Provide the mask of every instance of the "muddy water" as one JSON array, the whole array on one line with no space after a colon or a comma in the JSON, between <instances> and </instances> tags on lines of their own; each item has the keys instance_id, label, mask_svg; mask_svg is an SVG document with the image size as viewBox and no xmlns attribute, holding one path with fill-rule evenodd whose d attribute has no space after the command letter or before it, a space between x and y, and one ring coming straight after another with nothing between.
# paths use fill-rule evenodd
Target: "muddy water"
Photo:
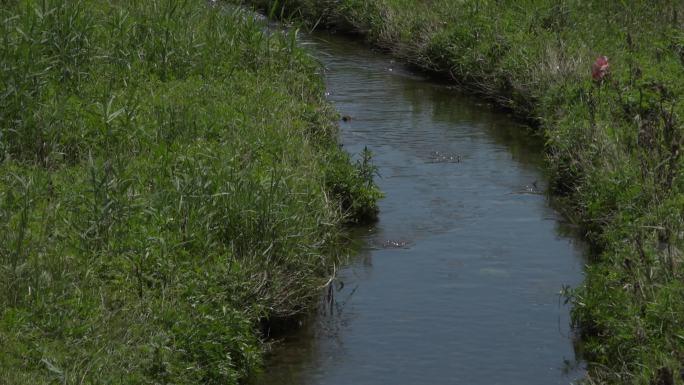
<instances>
[{"instance_id":1,"label":"muddy water","mask_svg":"<svg viewBox=\"0 0 684 385\"><path fill-rule=\"evenodd\" d=\"M387 197L381 201L380 222L362 231L363 249L339 274L331 301L299 331L276 346L258 383L267 385L460 384L567 384L583 375L582 365L576 359L566 306L558 294L564 285L576 286L582 279L582 247L566 230L544 194L545 181L540 140L529 135L524 126L441 85L411 73L385 56L344 38L320 34L306 43L325 65L330 99L349 120L342 123L341 141L349 152L359 154L366 145L374 154L380 175L377 181Z\"/></svg>"}]
</instances>

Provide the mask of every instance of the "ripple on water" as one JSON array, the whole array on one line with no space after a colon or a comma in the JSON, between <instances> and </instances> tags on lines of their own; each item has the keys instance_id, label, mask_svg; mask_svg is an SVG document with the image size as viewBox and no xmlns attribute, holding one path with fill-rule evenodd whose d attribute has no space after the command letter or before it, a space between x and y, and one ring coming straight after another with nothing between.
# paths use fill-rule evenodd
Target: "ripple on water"
<instances>
[{"instance_id":1,"label":"ripple on water","mask_svg":"<svg viewBox=\"0 0 684 385\"><path fill-rule=\"evenodd\" d=\"M540 145L514 122L438 84L427 82L383 56L342 38L324 36L311 44L326 67L327 84L332 91L328 97L342 114L353 118L342 124L341 140L348 151L358 154L367 146L375 154L374 162L379 168L378 184L385 193L378 224L362 236L368 245L349 265L340 270L332 301L301 331L276 348L261 384L341 385L346 384L566 384L584 373L582 364L576 365L567 307L560 305L558 294L563 285L575 286L582 280L582 251L566 235L557 233L556 215L539 192L544 190Z\"/></svg>"}]
</instances>

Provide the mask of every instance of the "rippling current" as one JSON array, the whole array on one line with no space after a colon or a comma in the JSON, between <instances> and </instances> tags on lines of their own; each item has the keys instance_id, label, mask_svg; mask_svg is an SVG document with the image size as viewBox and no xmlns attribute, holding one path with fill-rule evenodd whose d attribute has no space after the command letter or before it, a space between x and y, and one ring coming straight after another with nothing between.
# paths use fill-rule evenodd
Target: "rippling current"
<instances>
[{"instance_id":1,"label":"rippling current","mask_svg":"<svg viewBox=\"0 0 684 385\"><path fill-rule=\"evenodd\" d=\"M381 202L380 222L359 231L364 247L339 274L330 301L300 329L276 345L266 364L266 372L254 382L261 385L468 384L567 384L585 373L575 354L567 307L558 293L565 285L575 286L582 281L583 252L581 242L572 236L543 193L545 185L541 142L523 125L438 83L414 74L384 55L343 37L323 33L306 39L305 45L324 63L330 100L346 119L341 124L341 141L348 151L357 155L366 147L372 151L381 176L376 180L386 196Z\"/></svg>"}]
</instances>

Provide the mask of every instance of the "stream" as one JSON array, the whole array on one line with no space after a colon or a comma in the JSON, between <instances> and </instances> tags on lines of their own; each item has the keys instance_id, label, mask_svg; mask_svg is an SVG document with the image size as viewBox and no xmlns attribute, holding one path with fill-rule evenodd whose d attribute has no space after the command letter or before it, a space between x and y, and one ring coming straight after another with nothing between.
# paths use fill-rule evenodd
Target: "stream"
<instances>
[{"instance_id":1,"label":"stream","mask_svg":"<svg viewBox=\"0 0 684 385\"><path fill-rule=\"evenodd\" d=\"M380 203L379 223L358 230L363 247L338 273L338 277L316 316L304 321L303 326L274 345L261 376L254 381L257 385L476 384L567 384L584 376L584 366L574 350L574 337L569 325L569 308L559 294L564 286L575 287L582 282L585 250L580 239L551 206L546 190L542 140L531 134L525 125L477 100L413 72L392 59L346 37L323 33L310 36L303 42L324 65L330 100L345 119L341 124L341 144L356 157L366 147L374 153L373 163L379 168L378 184L386 196Z\"/></svg>"}]
</instances>

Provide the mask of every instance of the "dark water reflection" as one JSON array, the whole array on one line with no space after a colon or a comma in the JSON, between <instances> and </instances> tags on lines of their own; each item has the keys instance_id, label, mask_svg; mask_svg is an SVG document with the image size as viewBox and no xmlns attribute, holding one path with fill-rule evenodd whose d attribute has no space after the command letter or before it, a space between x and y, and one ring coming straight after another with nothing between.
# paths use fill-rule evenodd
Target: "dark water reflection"
<instances>
[{"instance_id":1,"label":"dark water reflection","mask_svg":"<svg viewBox=\"0 0 684 385\"><path fill-rule=\"evenodd\" d=\"M576 362L567 309L557 295L564 285L576 286L582 279L582 246L559 227L559 219L544 195L527 193L537 188L543 191L545 182L540 139L528 135L525 128L507 117L439 85L411 73L386 57L341 37L320 34L307 43L325 65L331 100L342 114L353 118L342 124L341 139L348 151L359 154L366 145L373 152L382 177L378 181L386 197L381 203L380 223L360 231L366 247L340 272L333 299L306 326L274 348L265 372L255 383L266 385L297 384L306 385L397 384L566 384L583 375L582 366ZM457 156L459 161L435 163L435 153ZM387 240L407 241L407 247L385 248Z\"/></svg>"}]
</instances>

